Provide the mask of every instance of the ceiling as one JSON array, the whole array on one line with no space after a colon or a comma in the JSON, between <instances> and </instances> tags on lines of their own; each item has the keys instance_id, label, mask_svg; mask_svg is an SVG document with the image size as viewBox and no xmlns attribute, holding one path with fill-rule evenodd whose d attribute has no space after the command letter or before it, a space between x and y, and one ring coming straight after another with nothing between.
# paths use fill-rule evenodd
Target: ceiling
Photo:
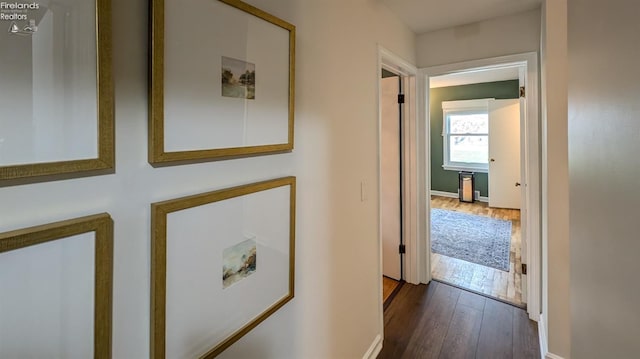
<instances>
[{"instance_id":1,"label":"ceiling","mask_svg":"<svg viewBox=\"0 0 640 359\"><path fill-rule=\"evenodd\" d=\"M444 87L480 83L499 81L518 79L519 77L519 69L516 65L511 67L490 69L488 69L471 71L432 77L430 77L429 82L430 88Z\"/></svg>"},{"instance_id":2,"label":"ceiling","mask_svg":"<svg viewBox=\"0 0 640 359\"><path fill-rule=\"evenodd\" d=\"M380 0L394 12L405 23L417 34L420 34L440 29L472 23L497 17L509 15L534 9L540 6L542 0Z\"/></svg>"}]
</instances>

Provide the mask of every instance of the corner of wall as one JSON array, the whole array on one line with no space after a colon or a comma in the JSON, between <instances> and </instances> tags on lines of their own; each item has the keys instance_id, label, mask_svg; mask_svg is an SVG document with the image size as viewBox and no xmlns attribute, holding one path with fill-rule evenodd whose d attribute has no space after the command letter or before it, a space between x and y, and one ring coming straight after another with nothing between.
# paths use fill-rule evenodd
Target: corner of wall
<instances>
[{"instance_id":1,"label":"corner of wall","mask_svg":"<svg viewBox=\"0 0 640 359\"><path fill-rule=\"evenodd\" d=\"M569 222L569 191L567 133L567 0L545 0L542 7L541 22L540 58L541 62L542 176L542 278L543 282L542 295L544 325L540 325L539 331L545 335L548 347L545 351L552 350L570 358L571 348L570 285ZM547 353L547 358L561 358L558 354ZM554 268L553 273L549 272L549 268Z\"/></svg>"},{"instance_id":2,"label":"corner of wall","mask_svg":"<svg viewBox=\"0 0 640 359\"><path fill-rule=\"evenodd\" d=\"M543 317L541 316L538 322L539 343L541 359L565 359L558 355L549 352L548 348L548 344L546 330L545 322Z\"/></svg>"}]
</instances>

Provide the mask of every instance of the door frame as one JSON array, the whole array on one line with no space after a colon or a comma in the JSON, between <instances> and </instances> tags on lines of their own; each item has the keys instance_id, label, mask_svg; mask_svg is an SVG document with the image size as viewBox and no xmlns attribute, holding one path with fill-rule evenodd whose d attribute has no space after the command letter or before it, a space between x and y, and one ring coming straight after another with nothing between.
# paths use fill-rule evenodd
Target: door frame
<instances>
[{"instance_id":1,"label":"door frame","mask_svg":"<svg viewBox=\"0 0 640 359\"><path fill-rule=\"evenodd\" d=\"M425 158L418 150L423 143L424 139L419 130L424 121L418 120L420 94L418 88L418 70L414 65L379 44L377 52L378 61L376 71L378 118L377 130L378 136L377 191L379 263L378 267L379 323L382 332L384 325L382 287L382 218L381 197L382 193L381 178L382 145L381 88L381 72L383 68L399 75L402 79L405 101L401 128L402 134L402 147L401 160L403 164L402 169L402 219L401 228L406 250L403 260L403 276L406 282L414 284L420 284L419 272L418 251L415 247L419 242L418 237L420 225L424 227L424 221L418 221L418 218L424 217L424 211L426 207L419 207L426 204L426 187L418 185L424 182L424 178L420 181L421 172L418 163Z\"/></svg>"},{"instance_id":2,"label":"door frame","mask_svg":"<svg viewBox=\"0 0 640 359\"><path fill-rule=\"evenodd\" d=\"M420 118L425 127L424 153L430 153L429 86L430 77L474 70L490 69L510 65L519 65L525 67L525 83L526 91L525 102L526 108L521 124L521 143L523 155L522 167L524 172L523 181L524 187L523 204L526 214L521 218L522 226L522 235L526 240L527 281L526 286L527 311L531 320L538 321L541 313L541 223L540 215L541 205L541 197L540 176L541 172L540 151L540 130L539 79L538 52L528 52L519 54L468 61L419 69L420 90L424 93L419 95L424 104L420 106ZM416 248L419 254L417 263L420 283L427 283L431 282L430 235L429 231L425 230L422 235L414 238L418 241L411 246L407 246L407 250ZM427 156L426 161L418 162L420 172L426 174L425 179L421 187L431 190L430 156ZM426 201L426 223L430 229L430 201ZM430 194L425 194L424 199L430 198Z\"/></svg>"}]
</instances>

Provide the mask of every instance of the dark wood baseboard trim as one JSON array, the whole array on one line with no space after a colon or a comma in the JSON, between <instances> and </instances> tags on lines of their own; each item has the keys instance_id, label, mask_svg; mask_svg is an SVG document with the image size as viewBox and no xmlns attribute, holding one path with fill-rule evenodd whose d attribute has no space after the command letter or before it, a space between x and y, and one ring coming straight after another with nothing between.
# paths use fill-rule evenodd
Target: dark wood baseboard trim
<instances>
[{"instance_id":1,"label":"dark wood baseboard trim","mask_svg":"<svg viewBox=\"0 0 640 359\"><path fill-rule=\"evenodd\" d=\"M494 300L510 305L514 307L526 310L527 308L526 303L523 303L520 305L510 302L506 300L495 297L488 294L477 291L467 288L442 280L432 278L432 280L441 283L460 289L466 291L491 299ZM394 295L393 293L392 296Z\"/></svg>"},{"instance_id":2,"label":"dark wood baseboard trim","mask_svg":"<svg viewBox=\"0 0 640 359\"><path fill-rule=\"evenodd\" d=\"M384 301L383 306L383 310L386 310L393 300L404 284L405 282L404 280L400 280L397 285L387 299Z\"/></svg>"}]
</instances>

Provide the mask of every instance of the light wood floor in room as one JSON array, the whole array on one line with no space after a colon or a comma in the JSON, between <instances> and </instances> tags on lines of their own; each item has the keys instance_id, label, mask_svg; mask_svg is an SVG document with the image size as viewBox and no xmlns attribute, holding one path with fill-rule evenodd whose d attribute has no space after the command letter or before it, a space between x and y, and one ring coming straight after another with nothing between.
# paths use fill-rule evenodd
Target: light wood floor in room
<instances>
[{"instance_id":1,"label":"light wood floor in room","mask_svg":"<svg viewBox=\"0 0 640 359\"><path fill-rule=\"evenodd\" d=\"M386 301L400 283L397 281L393 279L383 276L383 301Z\"/></svg>"},{"instance_id":2,"label":"light wood floor in room","mask_svg":"<svg viewBox=\"0 0 640 359\"><path fill-rule=\"evenodd\" d=\"M486 294L499 299L504 300L519 306L523 305L521 281L521 240L520 211L512 209L490 208L487 203L478 202L472 203L461 202L456 198L451 198L436 196L431 197L431 208L451 210L494 218L512 221L512 229L510 259L510 270L507 272L435 253L431 253L432 265L432 278L478 292Z\"/></svg>"}]
</instances>

